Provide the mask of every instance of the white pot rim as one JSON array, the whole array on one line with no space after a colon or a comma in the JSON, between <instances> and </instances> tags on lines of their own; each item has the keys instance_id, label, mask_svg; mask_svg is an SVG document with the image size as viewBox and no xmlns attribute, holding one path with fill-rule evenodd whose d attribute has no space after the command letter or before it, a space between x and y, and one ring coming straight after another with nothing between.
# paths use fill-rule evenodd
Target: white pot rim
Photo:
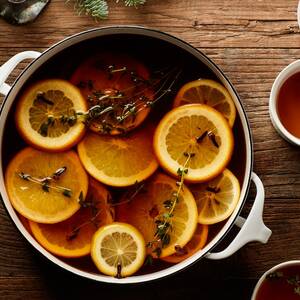
<instances>
[{"instance_id":1,"label":"white pot rim","mask_svg":"<svg viewBox=\"0 0 300 300\"><path fill-rule=\"evenodd\" d=\"M277 109L277 104L279 92L282 86L286 81L289 78L296 73L300 72L300 60L296 60L287 66L279 73L274 82L271 91L269 101L269 111L271 120L274 127L281 136L286 140L291 143L295 145L300 146L300 139L291 134L283 125L279 117ZM300 10L300 5L299 8Z\"/></svg>"},{"instance_id":2,"label":"white pot rim","mask_svg":"<svg viewBox=\"0 0 300 300\"><path fill-rule=\"evenodd\" d=\"M290 266L300 265L300 260L291 260L293 261L289 261L283 262L273 267L265 272L260 278L255 287L252 295L251 300L256 300L256 297L259 290L267 275L272 273L278 270L279 269Z\"/></svg>"}]
</instances>

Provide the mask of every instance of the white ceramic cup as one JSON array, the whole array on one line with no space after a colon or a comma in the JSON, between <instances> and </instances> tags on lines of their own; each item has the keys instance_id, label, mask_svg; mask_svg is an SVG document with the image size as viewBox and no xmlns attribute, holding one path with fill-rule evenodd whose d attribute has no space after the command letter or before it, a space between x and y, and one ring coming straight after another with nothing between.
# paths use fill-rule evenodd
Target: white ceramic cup
<instances>
[{"instance_id":1,"label":"white ceramic cup","mask_svg":"<svg viewBox=\"0 0 300 300\"><path fill-rule=\"evenodd\" d=\"M300 72L300 60L296 60L296 61L292 63L283 69L279 74L275 80L272 87L270 95L269 104L269 111L271 120L274 127L281 136L286 140L291 143L295 145L300 146L300 139L291 134L283 125L278 115L277 104L279 92L282 86L286 81L289 78L296 73Z\"/></svg>"},{"instance_id":2,"label":"white ceramic cup","mask_svg":"<svg viewBox=\"0 0 300 300\"><path fill-rule=\"evenodd\" d=\"M294 266L299 266L300 268L300 260L292 260L294 261L289 261L281 263L275 266L264 273L259 280L256 285L252 295L251 300L256 300L257 295L263 282L266 278L267 275L277 271L278 270L285 267Z\"/></svg>"}]
</instances>

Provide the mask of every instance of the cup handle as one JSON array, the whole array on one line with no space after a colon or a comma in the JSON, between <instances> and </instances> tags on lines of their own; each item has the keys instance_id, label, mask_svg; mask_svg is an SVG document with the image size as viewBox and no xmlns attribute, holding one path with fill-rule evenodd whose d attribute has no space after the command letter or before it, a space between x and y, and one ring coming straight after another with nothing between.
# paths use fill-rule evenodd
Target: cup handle
<instances>
[{"instance_id":1,"label":"cup handle","mask_svg":"<svg viewBox=\"0 0 300 300\"><path fill-rule=\"evenodd\" d=\"M237 235L228 247L224 250L220 252L212 253L208 253L205 257L209 259L216 260L227 258L233 254L246 244L250 242L257 241L263 243L267 243L272 233L272 231L267 227L265 225L262 218L264 205L265 193L263 184L259 177L254 173L252 173L251 179L254 183L256 187L256 196L254 201L253 206L246 220L239 216L238 216L234 224L241 228Z\"/></svg>"},{"instance_id":2,"label":"cup handle","mask_svg":"<svg viewBox=\"0 0 300 300\"><path fill-rule=\"evenodd\" d=\"M34 59L38 58L41 54L40 52L34 51L25 51L17 54L12 57L5 63L0 67L0 94L6 96L9 92L11 88L5 81L18 64L22 61L26 59Z\"/></svg>"}]
</instances>

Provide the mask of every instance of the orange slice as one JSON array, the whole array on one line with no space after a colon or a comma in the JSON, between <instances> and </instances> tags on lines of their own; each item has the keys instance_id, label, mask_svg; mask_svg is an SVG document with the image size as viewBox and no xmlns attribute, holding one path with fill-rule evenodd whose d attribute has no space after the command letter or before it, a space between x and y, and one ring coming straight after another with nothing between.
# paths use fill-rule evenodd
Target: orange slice
<instances>
[{"instance_id":1,"label":"orange slice","mask_svg":"<svg viewBox=\"0 0 300 300\"><path fill-rule=\"evenodd\" d=\"M88 177L77 155L74 151L70 151L61 153L52 153L42 152L29 147L18 152L10 162L5 173L5 182L10 201L15 209L23 216L33 221L41 223L56 223L67 219L73 215L80 207L78 200L81 193L85 197L88 187ZM36 181L47 178L63 167L67 169L56 179L48 180L48 184L45 180L43 186Z\"/></svg>"},{"instance_id":2,"label":"orange slice","mask_svg":"<svg viewBox=\"0 0 300 300\"><path fill-rule=\"evenodd\" d=\"M163 174L157 174L146 183L143 191L140 192L136 195L127 203L125 198L124 204L121 202L116 208L117 219L123 222L131 224L137 228L144 236L146 243L152 242L155 238L155 233L157 229L156 221L160 219L163 214L167 212L164 202L167 200L172 198L172 194L178 190L175 179ZM170 240L169 244L162 248L162 251L159 257L165 257L174 254L176 251L175 246L184 247L192 237L196 229L198 216L197 207L193 196L187 187L185 186L180 195L178 203L177 203L171 219L172 226L168 233L170 236ZM154 256L153 249L149 248L148 252Z\"/></svg>"},{"instance_id":3,"label":"orange slice","mask_svg":"<svg viewBox=\"0 0 300 300\"><path fill-rule=\"evenodd\" d=\"M208 225L198 224L197 228L191 240L182 248L178 248L176 253L170 256L168 256L161 259L165 261L172 263L178 263L186 259L191 256L204 247L207 241L208 233Z\"/></svg>"},{"instance_id":4,"label":"orange slice","mask_svg":"<svg viewBox=\"0 0 300 300\"><path fill-rule=\"evenodd\" d=\"M76 112L85 112L87 108L86 102L78 89L69 82L59 79L52 79L38 82L32 85L23 92L18 102L15 115L16 125L21 135L26 142L37 148L48 151L64 151L75 145L83 137L85 130L85 126L82 122L76 121Z\"/></svg>"},{"instance_id":5,"label":"orange slice","mask_svg":"<svg viewBox=\"0 0 300 300\"><path fill-rule=\"evenodd\" d=\"M131 225L117 222L101 227L95 234L92 241L91 255L94 262L98 269L104 274L120 278L132 275L142 266L145 259L146 247L144 239L140 232Z\"/></svg>"},{"instance_id":6,"label":"orange slice","mask_svg":"<svg viewBox=\"0 0 300 300\"><path fill-rule=\"evenodd\" d=\"M236 114L236 110L235 105L229 93L225 87L219 83L213 80L207 79L200 79L195 81L189 82L182 87L179 91L175 99L174 103L174 107L187 104L205 104L210 106L214 108L221 113L228 121L231 127L233 126L235 120Z\"/></svg>"},{"instance_id":7,"label":"orange slice","mask_svg":"<svg viewBox=\"0 0 300 300\"><path fill-rule=\"evenodd\" d=\"M199 213L198 222L204 224L214 224L222 221L226 219L231 215L235 208L239 200L240 192L240 185L238 180L230 170L225 169L221 174L212 180L205 183L193 185L192 184L191 189L197 203Z\"/></svg>"},{"instance_id":8,"label":"orange slice","mask_svg":"<svg viewBox=\"0 0 300 300\"><path fill-rule=\"evenodd\" d=\"M222 172L231 159L234 143L232 131L224 117L217 111L209 106L201 104L191 104L178 107L172 110L163 117L156 130L154 137L154 147L155 153L162 167L171 174L176 176L179 168L182 168L187 159L187 154L194 154L187 166L189 170L184 179L193 182L201 182L206 181L216 176Z\"/></svg>"},{"instance_id":9,"label":"orange slice","mask_svg":"<svg viewBox=\"0 0 300 300\"><path fill-rule=\"evenodd\" d=\"M35 238L44 248L56 255L64 257L81 257L89 254L91 249L91 242L93 235L99 227L113 222L113 219L108 201L110 197L109 193L105 187L100 183L90 178L88 193L86 199L82 202L81 207L72 217L62 222L54 224L42 224L31 221L29 221L30 227Z\"/></svg>"},{"instance_id":10,"label":"orange slice","mask_svg":"<svg viewBox=\"0 0 300 300\"><path fill-rule=\"evenodd\" d=\"M104 119L103 117L96 118L89 125L90 129L99 133L108 133L114 135L119 134L134 129L142 123L150 112L150 108L146 105L147 101L153 100L154 95L152 89L145 83L149 78L149 72L145 65L133 58L127 55L119 53L100 53L82 62L72 75L71 82L79 88L82 94L87 101L90 107L96 105L100 105L105 107L113 105L115 111L111 114L106 114ZM127 112L127 117L122 121L118 121L116 117L123 116ZM134 109L133 113L129 112Z\"/></svg>"},{"instance_id":11,"label":"orange slice","mask_svg":"<svg viewBox=\"0 0 300 300\"><path fill-rule=\"evenodd\" d=\"M148 128L144 128L136 132L131 133L125 137L114 137L92 133L88 133L78 146L78 152L82 163L90 175L105 184L113 186L128 186L144 180L154 173L158 166L152 148L152 130Z\"/></svg>"}]
</instances>

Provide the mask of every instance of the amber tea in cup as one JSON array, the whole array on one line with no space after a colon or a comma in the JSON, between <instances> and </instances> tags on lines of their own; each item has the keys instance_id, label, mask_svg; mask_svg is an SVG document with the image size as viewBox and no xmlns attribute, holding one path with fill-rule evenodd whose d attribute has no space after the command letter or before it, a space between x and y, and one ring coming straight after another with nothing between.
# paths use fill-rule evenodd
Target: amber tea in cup
<instances>
[{"instance_id":1,"label":"amber tea in cup","mask_svg":"<svg viewBox=\"0 0 300 300\"><path fill-rule=\"evenodd\" d=\"M287 79L283 84L278 94L277 105L277 109L279 118L283 126L293 135L298 138L300 138L300 128L299 124L300 114L300 71Z\"/></svg>"}]
</instances>

